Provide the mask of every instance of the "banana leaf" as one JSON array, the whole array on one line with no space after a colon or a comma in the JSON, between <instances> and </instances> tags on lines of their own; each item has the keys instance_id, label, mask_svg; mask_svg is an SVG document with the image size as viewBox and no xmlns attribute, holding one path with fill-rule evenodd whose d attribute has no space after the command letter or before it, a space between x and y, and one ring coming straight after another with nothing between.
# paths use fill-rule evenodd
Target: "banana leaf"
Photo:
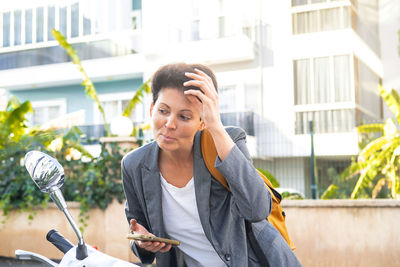
<instances>
[{"instance_id":1,"label":"banana leaf","mask_svg":"<svg viewBox=\"0 0 400 267\"><path fill-rule=\"evenodd\" d=\"M79 72L83 75L82 80L83 80L82 84L85 89L86 95L94 100L102 116L106 130L107 136L110 136L109 126L106 120L105 113L98 98L97 92L93 83L85 71L81 63L81 61L75 49L69 44L64 36L58 31L53 28L52 34L57 41L70 57L73 63L77 65Z\"/></svg>"}]
</instances>

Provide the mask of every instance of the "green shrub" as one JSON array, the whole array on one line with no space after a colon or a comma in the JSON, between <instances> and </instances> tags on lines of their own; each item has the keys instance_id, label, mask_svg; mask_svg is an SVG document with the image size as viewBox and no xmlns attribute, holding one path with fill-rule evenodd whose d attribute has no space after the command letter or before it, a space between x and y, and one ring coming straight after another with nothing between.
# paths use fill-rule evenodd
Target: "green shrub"
<instances>
[{"instance_id":1,"label":"green shrub","mask_svg":"<svg viewBox=\"0 0 400 267\"><path fill-rule=\"evenodd\" d=\"M82 132L76 127L72 127L66 134L50 130L42 131L38 129L26 127L26 117L33 109L28 101L21 104L13 97L9 102L6 110L0 112L0 193L2 197L0 201L0 207L6 220L10 211L14 210L25 211L29 213L28 217L32 219L35 214L35 208L46 207L50 199L48 195L43 193L37 188L23 165L23 160L26 153L31 150L38 150L55 157L64 168L66 180L62 189L66 201L80 201L80 222L85 227L88 210L96 207L104 209L115 199L122 203L124 196L120 171L120 162L125 152L114 144L110 144L110 151L102 144L99 158L93 158L84 148L82 144L83 138ZM73 152L80 154L78 158L74 157Z\"/></svg>"}]
</instances>

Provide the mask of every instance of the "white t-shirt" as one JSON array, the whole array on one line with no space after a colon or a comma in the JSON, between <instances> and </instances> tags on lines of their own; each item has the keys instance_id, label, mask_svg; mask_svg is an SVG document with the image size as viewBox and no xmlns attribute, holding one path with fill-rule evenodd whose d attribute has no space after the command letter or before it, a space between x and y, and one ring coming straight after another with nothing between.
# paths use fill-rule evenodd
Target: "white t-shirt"
<instances>
[{"instance_id":1,"label":"white t-shirt","mask_svg":"<svg viewBox=\"0 0 400 267\"><path fill-rule=\"evenodd\" d=\"M176 187L168 183L160 173L161 178L162 196L163 218L166 231L170 238L175 239L180 241L179 249L184 253L184 258L185 262L188 267L207 266L212 266L219 267L226 266L225 264L218 255L205 235L200 220L196 202L194 186L194 179L192 178L185 187L181 188Z\"/></svg>"}]
</instances>

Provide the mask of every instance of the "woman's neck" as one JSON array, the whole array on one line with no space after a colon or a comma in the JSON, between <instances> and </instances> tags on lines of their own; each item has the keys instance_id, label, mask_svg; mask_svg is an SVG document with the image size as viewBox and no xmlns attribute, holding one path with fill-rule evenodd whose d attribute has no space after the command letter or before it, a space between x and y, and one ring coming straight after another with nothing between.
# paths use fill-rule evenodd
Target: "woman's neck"
<instances>
[{"instance_id":1,"label":"woman's neck","mask_svg":"<svg viewBox=\"0 0 400 267\"><path fill-rule=\"evenodd\" d=\"M186 165L189 163L193 162L193 149L192 149L188 151L168 151L160 150L160 158L159 160L163 161L163 163L174 165L180 165L178 166Z\"/></svg>"},{"instance_id":2,"label":"woman's neck","mask_svg":"<svg viewBox=\"0 0 400 267\"><path fill-rule=\"evenodd\" d=\"M180 188L185 187L193 176L193 149L185 153L181 151L177 153L176 152L172 152L160 150L159 159L158 166L159 164L159 169L164 178L168 183Z\"/></svg>"}]
</instances>

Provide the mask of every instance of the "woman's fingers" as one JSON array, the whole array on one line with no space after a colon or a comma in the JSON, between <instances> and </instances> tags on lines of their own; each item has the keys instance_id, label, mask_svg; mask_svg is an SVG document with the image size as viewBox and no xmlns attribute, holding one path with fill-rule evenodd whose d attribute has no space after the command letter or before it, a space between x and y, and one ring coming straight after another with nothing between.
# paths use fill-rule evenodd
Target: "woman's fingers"
<instances>
[{"instance_id":1,"label":"woman's fingers","mask_svg":"<svg viewBox=\"0 0 400 267\"><path fill-rule=\"evenodd\" d=\"M205 72L204 72L199 69L196 68L194 69L197 74L203 77L207 80L211 82L212 82L211 76L210 78Z\"/></svg>"},{"instance_id":2,"label":"woman's fingers","mask_svg":"<svg viewBox=\"0 0 400 267\"><path fill-rule=\"evenodd\" d=\"M190 86L194 86L199 88L203 90L204 90L205 86L204 87L205 83L204 81L194 80L189 80L191 81L184 82L184 84L183 85L187 87ZM202 93L207 93L205 92L204 92Z\"/></svg>"},{"instance_id":3,"label":"woman's fingers","mask_svg":"<svg viewBox=\"0 0 400 267\"><path fill-rule=\"evenodd\" d=\"M146 250L150 251L154 253L159 251L162 252L166 252L170 250L171 246L172 245L167 245L167 244L163 242L159 242L145 241L147 242L140 241L142 242L138 243L139 247L140 247Z\"/></svg>"},{"instance_id":4,"label":"woman's fingers","mask_svg":"<svg viewBox=\"0 0 400 267\"><path fill-rule=\"evenodd\" d=\"M191 89L184 91L184 94L188 96L194 96L198 98L197 100L199 100L203 103L209 99L201 92L202 91Z\"/></svg>"},{"instance_id":5,"label":"woman's fingers","mask_svg":"<svg viewBox=\"0 0 400 267\"><path fill-rule=\"evenodd\" d=\"M189 72L185 72L185 76L195 79L199 80L203 79L203 76L200 75L195 73Z\"/></svg>"},{"instance_id":6,"label":"woman's fingers","mask_svg":"<svg viewBox=\"0 0 400 267\"><path fill-rule=\"evenodd\" d=\"M194 70L198 73L194 73L186 72L185 75L186 76L193 79L193 80L188 81L183 84L185 86L195 86L200 88L204 91L202 92L207 95L216 93L216 89L214 87L212 80L208 75L201 71L197 69Z\"/></svg>"},{"instance_id":7,"label":"woman's fingers","mask_svg":"<svg viewBox=\"0 0 400 267\"><path fill-rule=\"evenodd\" d=\"M148 234L148 231L140 224L134 219L131 219L130 222L131 230L134 232L142 234Z\"/></svg>"},{"instance_id":8,"label":"woman's fingers","mask_svg":"<svg viewBox=\"0 0 400 267\"><path fill-rule=\"evenodd\" d=\"M171 246L163 242L157 242L159 241L154 242L150 241L135 241L136 244L140 247L146 250L153 252L159 252L157 251L165 252L170 250ZM134 219L130 219L130 227L133 232L143 234L154 236L154 235L150 233L141 225Z\"/></svg>"},{"instance_id":9,"label":"woman's fingers","mask_svg":"<svg viewBox=\"0 0 400 267\"><path fill-rule=\"evenodd\" d=\"M138 230L138 224L136 220L135 219L131 219L130 222L131 230L135 232L139 231Z\"/></svg>"},{"instance_id":10,"label":"woman's fingers","mask_svg":"<svg viewBox=\"0 0 400 267\"><path fill-rule=\"evenodd\" d=\"M165 248L160 249L160 252L166 252L170 250L172 246L173 245L169 244L164 247Z\"/></svg>"}]
</instances>

